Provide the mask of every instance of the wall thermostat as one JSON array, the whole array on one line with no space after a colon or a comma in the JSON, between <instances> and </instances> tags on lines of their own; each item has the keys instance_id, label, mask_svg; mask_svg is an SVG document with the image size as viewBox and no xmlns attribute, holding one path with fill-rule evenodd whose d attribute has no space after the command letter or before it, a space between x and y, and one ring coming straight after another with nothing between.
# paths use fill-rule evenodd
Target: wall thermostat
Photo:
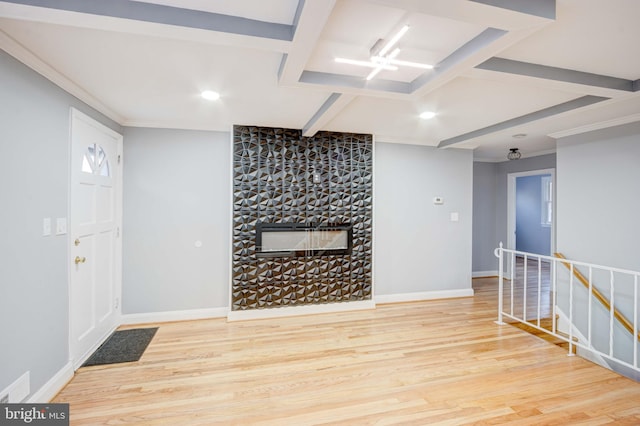
<instances>
[{"instance_id":1,"label":"wall thermostat","mask_svg":"<svg viewBox=\"0 0 640 426\"><path fill-rule=\"evenodd\" d=\"M433 198L433 203L436 205L440 205L444 204L444 199L441 197L437 196Z\"/></svg>"}]
</instances>

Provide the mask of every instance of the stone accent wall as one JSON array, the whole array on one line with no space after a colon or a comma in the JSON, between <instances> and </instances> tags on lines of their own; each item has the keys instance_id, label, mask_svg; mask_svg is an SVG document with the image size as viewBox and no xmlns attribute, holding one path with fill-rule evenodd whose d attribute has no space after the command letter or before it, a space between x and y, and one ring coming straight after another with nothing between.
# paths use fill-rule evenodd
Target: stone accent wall
<instances>
[{"instance_id":1,"label":"stone accent wall","mask_svg":"<svg viewBox=\"0 0 640 426\"><path fill-rule=\"evenodd\" d=\"M329 132L319 132L312 138L302 137L300 130L246 126L234 126L233 135L233 248L232 271L232 310L240 310L364 300L372 298L372 248L373 144L371 135ZM353 227L353 248L350 255L267 258L256 258L255 253L255 226L258 221L272 223L351 223ZM314 183L313 174L319 174L320 182Z\"/></svg>"}]
</instances>

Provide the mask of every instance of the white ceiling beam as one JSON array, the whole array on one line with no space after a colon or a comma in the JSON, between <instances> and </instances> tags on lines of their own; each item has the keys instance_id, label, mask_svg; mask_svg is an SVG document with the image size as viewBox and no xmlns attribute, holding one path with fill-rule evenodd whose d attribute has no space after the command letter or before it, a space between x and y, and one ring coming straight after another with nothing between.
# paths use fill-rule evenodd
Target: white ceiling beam
<instances>
[{"instance_id":1,"label":"white ceiling beam","mask_svg":"<svg viewBox=\"0 0 640 426\"><path fill-rule=\"evenodd\" d=\"M12 0L0 2L0 17L14 19L75 27L149 36L153 36L195 42L288 53L294 33L294 26L260 21L225 15L136 2L127 2L126 7L112 8L115 0L95 2L70 0L53 2L42 0ZM103 8L107 11L112 9L121 11L117 15L113 13L105 14L101 12ZM134 9L135 13L129 10L129 3L137 5L140 10ZM95 4L102 4L101 8L94 8ZM156 11L146 16L147 11Z\"/></svg>"},{"instance_id":2,"label":"white ceiling beam","mask_svg":"<svg viewBox=\"0 0 640 426\"><path fill-rule=\"evenodd\" d=\"M588 95L612 98L627 97L633 94L632 92L577 83L544 78L534 76L518 74L513 74L478 68L472 68L465 72L463 76L469 78L483 80L495 81L517 85L522 85L544 89L572 93L579 95Z\"/></svg>"},{"instance_id":3,"label":"white ceiling beam","mask_svg":"<svg viewBox=\"0 0 640 426\"><path fill-rule=\"evenodd\" d=\"M473 2L480 3L499 8L511 10L515 12L522 13L529 15L552 19L556 19L556 0L538 0L534 1L526 0L469 0Z\"/></svg>"},{"instance_id":4,"label":"white ceiling beam","mask_svg":"<svg viewBox=\"0 0 640 426\"><path fill-rule=\"evenodd\" d=\"M294 25L294 33L292 43L287 54L283 56L278 76L278 80L281 85L295 85L298 81L310 56L314 52L312 46L315 46L330 16L336 1L337 0L300 0L299 7Z\"/></svg>"},{"instance_id":5,"label":"white ceiling beam","mask_svg":"<svg viewBox=\"0 0 640 426\"><path fill-rule=\"evenodd\" d=\"M384 93L386 98L390 97L394 94L404 97L411 94L411 87L410 83L401 82L381 79L376 79L368 81L361 77L311 71L304 71L299 80L300 83L312 85L320 85L326 88L334 88L333 91L345 93L360 94L374 95L374 93Z\"/></svg>"},{"instance_id":6,"label":"white ceiling beam","mask_svg":"<svg viewBox=\"0 0 640 426\"><path fill-rule=\"evenodd\" d=\"M293 35L292 26L278 23L267 22L241 17L199 10L195 10L159 4L124 0L58 0L54 2L46 0L4 0L4 2L74 12L147 22L159 23L182 27L194 28L212 31L230 33L263 38L286 40L290 41Z\"/></svg>"},{"instance_id":7,"label":"white ceiling beam","mask_svg":"<svg viewBox=\"0 0 640 426\"><path fill-rule=\"evenodd\" d=\"M418 97L424 96L454 79L463 75L471 69L497 55L507 48L528 37L548 24L544 24L525 29L506 32L492 27L486 30L473 40L463 46L447 58L431 72L426 73L416 79L412 84L414 89L413 94Z\"/></svg>"},{"instance_id":8,"label":"white ceiling beam","mask_svg":"<svg viewBox=\"0 0 640 426\"><path fill-rule=\"evenodd\" d=\"M519 126L525 124L561 114L608 100L608 98L587 95L576 99L536 111L482 128L457 136L441 141L438 145L439 148L447 147L462 143L472 139Z\"/></svg>"},{"instance_id":9,"label":"white ceiling beam","mask_svg":"<svg viewBox=\"0 0 640 426\"><path fill-rule=\"evenodd\" d=\"M309 121L303 128L303 136L307 137L311 137L321 130L326 130L326 125L350 103L356 96L347 94L333 93L329 97Z\"/></svg>"},{"instance_id":10,"label":"white ceiling beam","mask_svg":"<svg viewBox=\"0 0 640 426\"><path fill-rule=\"evenodd\" d=\"M461 21L486 27L496 28L509 31L530 27L552 22L555 15L555 0L450 0L368 0L374 3L411 12L419 13ZM529 3L536 3L534 6Z\"/></svg>"},{"instance_id":11,"label":"white ceiling beam","mask_svg":"<svg viewBox=\"0 0 640 426\"><path fill-rule=\"evenodd\" d=\"M491 79L499 81L508 81L520 84L534 85L554 90L568 91L580 94L609 97L626 96L634 92L634 81L620 78L536 64L494 57L480 64L465 74L469 77L476 78Z\"/></svg>"}]
</instances>

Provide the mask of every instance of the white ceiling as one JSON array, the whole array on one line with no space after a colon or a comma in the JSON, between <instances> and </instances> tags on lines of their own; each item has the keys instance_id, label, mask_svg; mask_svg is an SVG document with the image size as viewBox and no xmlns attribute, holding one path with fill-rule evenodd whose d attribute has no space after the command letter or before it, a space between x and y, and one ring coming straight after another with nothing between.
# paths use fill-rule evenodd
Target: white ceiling
<instances>
[{"instance_id":1,"label":"white ceiling","mask_svg":"<svg viewBox=\"0 0 640 426\"><path fill-rule=\"evenodd\" d=\"M306 136L321 130L373 133L378 141L471 149L478 160L503 161L510 147L519 147L525 157L554 151L555 137L640 119L640 55L634 55L640 35L640 0L443 0L215 0L112 0L99 2L14 0L0 2L0 47L122 125L228 131L233 123L302 129ZM407 23L411 27L397 45L402 50L396 59L434 64L434 71L403 67L396 71L382 71L370 83L364 79L371 69L334 62L336 56L368 61L370 49L378 39L388 39ZM215 102L203 101L198 94L206 88L220 92L222 98ZM433 120L421 120L418 115L427 109L438 113ZM520 140L512 137L520 132L528 135Z\"/></svg>"}]
</instances>

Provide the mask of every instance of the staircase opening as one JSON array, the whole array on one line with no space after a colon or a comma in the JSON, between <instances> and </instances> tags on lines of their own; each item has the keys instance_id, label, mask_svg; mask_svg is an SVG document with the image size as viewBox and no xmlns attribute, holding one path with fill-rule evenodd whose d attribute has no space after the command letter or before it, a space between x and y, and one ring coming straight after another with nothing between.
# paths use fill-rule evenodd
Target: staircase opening
<instances>
[{"instance_id":1,"label":"staircase opening","mask_svg":"<svg viewBox=\"0 0 640 426\"><path fill-rule=\"evenodd\" d=\"M559 347L569 351L569 344L566 339L568 335L557 330L558 316L553 316L553 295L551 281L551 267L549 262L538 262L539 259L527 258L522 255L515 255L515 272L514 287L507 286L503 295L503 303L510 303L512 287L514 296L514 311L518 317L524 318L525 322L509 319L504 322L508 324L521 329ZM554 336L553 331L565 336L565 339ZM524 280L525 272L527 277L525 290ZM575 353L577 348L574 346L570 349Z\"/></svg>"},{"instance_id":2,"label":"staircase opening","mask_svg":"<svg viewBox=\"0 0 640 426\"><path fill-rule=\"evenodd\" d=\"M567 349L570 355L575 354L637 380L640 376L640 318L638 314L640 302L640 272L566 259L557 252L554 257L503 248L502 243L495 253L499 260L498 299L498 324L512 324Z\"/></svg>"}]
</instances>

